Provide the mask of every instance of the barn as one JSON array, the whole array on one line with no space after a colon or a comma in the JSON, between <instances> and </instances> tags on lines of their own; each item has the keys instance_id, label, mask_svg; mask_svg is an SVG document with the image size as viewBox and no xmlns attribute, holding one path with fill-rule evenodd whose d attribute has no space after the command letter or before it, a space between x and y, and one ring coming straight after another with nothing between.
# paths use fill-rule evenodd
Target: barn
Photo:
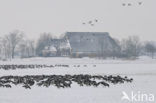
<instances>
[{"instance_id":1,"label":"barn","mask_svg":"<svg viewBox=\"0 0 156 103\"><path fill-rule=\"evenodd\" d=\"M111 38L108 32L66 32L64 38L68 40L69 40L69 41L71 48L71 55L74 57L82 57L87 56L91 57L100 56L105 57L109 56L113 56L117 55L115 53L120 50L120 47L112 37Z\"/></svg>"}]
</instances>

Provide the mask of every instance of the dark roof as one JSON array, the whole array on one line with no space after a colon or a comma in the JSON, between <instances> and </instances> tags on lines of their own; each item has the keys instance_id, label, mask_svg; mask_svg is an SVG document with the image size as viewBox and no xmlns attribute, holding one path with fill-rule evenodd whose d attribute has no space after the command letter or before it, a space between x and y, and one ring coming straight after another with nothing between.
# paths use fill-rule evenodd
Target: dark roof
<instances>
[{"instance_id":1,"label":"dark roof","mask_svg":"<svg viewBox=\"0 0 156 103\"><path fill-rule=\"evenodd\" d=\"M72 49L72 52L100 52L103 45L104 49L105 50L106 50L110 49L114 47L113 45L116 45L114 40L110 37L108 32L66 32L65 35L66 38L68 38Z\"/></svg>"},{"instance_id":2,"label":"dark roof","mask_svg":"<svg viewBox=\"0 0 156 103\"><path fill-rule=\"evenodd\" d=\"M65 34L66 36L79 35L86 35L84 36L89 35L109 35L109 33L107 32L66 32Z\"/></svg>"}]
</instances>

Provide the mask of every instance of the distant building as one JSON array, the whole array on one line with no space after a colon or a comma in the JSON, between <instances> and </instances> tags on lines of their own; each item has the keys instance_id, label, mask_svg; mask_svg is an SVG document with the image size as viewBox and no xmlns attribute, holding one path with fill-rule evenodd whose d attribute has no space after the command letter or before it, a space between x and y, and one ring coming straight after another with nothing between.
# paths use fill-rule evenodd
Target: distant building
<instances>
[{"instance_id":1,"label":"distant building","mask_svg":"<svg viewBox=\"0 0 156 103\"><path fill-rule=\"evenodd\" d=\"M66 32L64 38L68 40L69 40L69 41L71 48L71 55L76 57L91 56L89 57L94 56L101 56L105 57L110 56L115 56L115 52L119 50L120 48L117 44L114 39L110 37L109 33L105 32Z\"/></svg>"},{"instance_id":2,"label":"distant building","mask_svg":"<svg viewBox=\"0 0 156 103\"><path fill-rule=\"evenodd\" d=\"M62 38L60 39L52 39L51 41L51 45L50 46L46 46L44 50L42 52L43 56L69 56L71 52L71 48L70 45L69 40Z\"/></svg>"},{"instance_id":3,"label":"distant building","mask_svg":"<svg viewBox=\"0 0 156 103\"><path fill-rule=\"evenodd\" d=\"M45 50L42 50L42 55L46 57L49 56L56 56L57 52L57 50L54 46L50 45L52 46L47 46L43 49Z\"/></svg>"},{"instance_id":4,"label":"distant building","mask_svg":"<svg viewBox=\"0 0 156 103\"><path fill-rule=\"evenodd\" d=\"M42 53L43 53L43 56L64 56L81 57L86 57L84 56L91 57L96 57L98 56L103 57L116 56L116 53L120 53L118 52L117 52L120 48L117 44L114 39L110 37L109 33L105 32L66 32L64 36L65 37L63 37L59 39L52 39L51 42L51 46L45 48Z\"/></svg>"}]
</instances>

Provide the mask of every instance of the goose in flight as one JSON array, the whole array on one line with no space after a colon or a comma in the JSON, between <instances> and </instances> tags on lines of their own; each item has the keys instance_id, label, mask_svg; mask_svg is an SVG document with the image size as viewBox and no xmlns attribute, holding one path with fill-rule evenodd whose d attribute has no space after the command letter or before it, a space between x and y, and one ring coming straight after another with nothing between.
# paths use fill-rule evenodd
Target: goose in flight
<instances>
[{"instance_id":1,"label":"goose in flight","mask_svg":"<svg viewBox=\"0 0 156 103\"><path fill-rule=\"evenodd\" d=\"M141 3L143 2L138 2L139 5L143 4Z\"/></svg>"},{"instance_id":2,"label":"goose in flight","mask_svg":"<svg viewBox=\"0 0 156 103\"><path fill-rule=\"evenodd\" d=\"M128 6L132 6L132 4L130 3L128 3Z\"/></svg>"},{"instance_id":3,"label":"goose in flight","mask_svg":"<svg viewBox=\"0 0 156 103\"><path fill-rule=\"evenodd\" d=\"M121 5L126 6L126 4L124 3Z\"/></svg>"}]
</instances>

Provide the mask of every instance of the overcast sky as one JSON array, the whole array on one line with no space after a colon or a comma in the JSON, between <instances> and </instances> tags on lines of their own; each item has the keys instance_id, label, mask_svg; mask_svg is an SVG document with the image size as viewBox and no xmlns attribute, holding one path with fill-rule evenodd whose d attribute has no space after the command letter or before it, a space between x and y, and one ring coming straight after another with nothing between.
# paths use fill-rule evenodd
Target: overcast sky
<instances>
[{"instance_id":1,"label":"overcast sky","mask_svg":"<svg viewBox=\"0 0 156 103\"><path fill-rule=\"evenodd\" d=\"M67 31L84 31L89 32L94 31L105 32L109 32L112 37L118 38L122 38L126 37L130 35L136 35L140 36L141 40L156 40L156 0L0 0L0 35L4 35L11 31L17 29L22 31L30 38L37 38L41 32L50 32L54 35L59 35ZM99 22L95 26L83 25L82 26L82 22L87 22L98 18ZM122 3L128 3L130 2L133 6L127 7L122 6ZM142 5L138 6L138 1L143 1Z\"/></svg>"}]
</instances>

